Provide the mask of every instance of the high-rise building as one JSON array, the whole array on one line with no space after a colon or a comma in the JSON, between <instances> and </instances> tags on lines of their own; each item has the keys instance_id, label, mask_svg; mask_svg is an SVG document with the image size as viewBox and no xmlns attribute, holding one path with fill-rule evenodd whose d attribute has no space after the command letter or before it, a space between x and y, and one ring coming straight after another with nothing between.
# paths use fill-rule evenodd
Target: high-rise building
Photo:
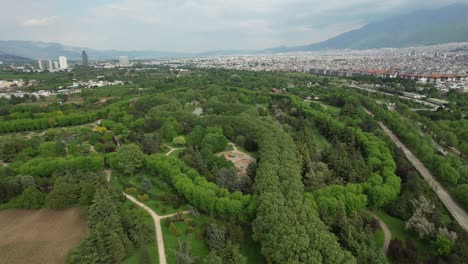
<instances>
[{"instance_id":1,"label":"high-rise building","mask_svg":"<svg viewBox=\"0 0 468 264\"><path fill-rule=\"evenodd\" d=\"M130 65L128 56L120 56L119 59L119 65L122 66L128 66Z\"/></svg>"},{"instance_id":2,"label":"high-rise building","mask_svg":"<svg viewBox=\"0 0 468 264\"><path fill-rule=\"evenodd\" d=\"M38 61L38 66L40 70L43 70L42 62L39 58L38 60L37 63Z\"/></svg>"},{"instance_id":3,"label":"high-rise building","mask_svg":"<svg viewBox=\"0 0 468 264\"><path fill-rule=\"evenodd\" d=\"M82 53L82 60L83 66L87 67L89 64L88 60L88 56L85 50L83 50Z\"/></svg>"},{"instance_id":4,"label":"high-rise building","mask_svg":"<svg viewBox=\"0 0 468 264\"><path fill-rule=\"evenodd\" d=\"M51 60L48 60L48 70L50 71L54 70L53 64Z\"/></svg>"},{"instance_id":5,"label":"high-rise building","mask_svg":"<svg viewBox=\"0 0 468 264\"><path fill-rule=\"evenodd\" d=\"M68 67L67 62L67 58L65 56L61 56L60 55L59 60L60 69L67 69Z\"/></svg>"},{"instance_id":6,"label":"high-rise building","mask_svg":"<svg viewBox=\"0 0 468 264\"><path fill-rule=\"evenodd\" d=\"M59 69L59 62L57 61L53 61L54 70L55 69Z\"/></svg>"}]
</instances>

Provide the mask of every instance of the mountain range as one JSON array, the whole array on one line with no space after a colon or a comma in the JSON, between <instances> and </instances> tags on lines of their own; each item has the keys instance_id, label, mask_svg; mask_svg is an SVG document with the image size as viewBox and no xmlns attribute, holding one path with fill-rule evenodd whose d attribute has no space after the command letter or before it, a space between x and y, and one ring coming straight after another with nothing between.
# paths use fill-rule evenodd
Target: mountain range
<instances>
[{"instance_id":1,"label":"mountain range","mask_svg":"<svg viewBox=\"0 0 468 264\"><path fill-rule=\"evenodd\" d=\"M468 42L468 4L455 4L436 10L420 10L407 14L371 23L359 29L347 32L322 42L304 46L290 47L282 47L270 49L269 52L279 52L312 51L338 49L363 49L386 48L398 48L427 45L443 44L453 42Z\"/></svg>"},{"instance_id":2,"label":"mountain range","mask_svg":"<svg viewBox=\"0 0 468 264\"><path fill-rule=\"evenodd\" d=\"M287 47L287 46L278 47L262 50L230 50L210 51L202 53L191 53L169 52L146 50L141 51L135 50L131 51L111 50L98 50L80 47L67 46L57 43L51 43L35 41L7 40L0 40L0 59L8 57L5 61L11 61L16 55L20 61L26 58L35 59L54 59L60 56L65 56L71 59L80 59L82 50L86 50L91 59L114 59L125 54L131 58L157 58L203 56L214 56L248 54L263 54L312 51L343 49L368 49L392 47L397 48L458 42L468 42L468 4L455 4L435 10L421 10L371 23L361 28L341 34L322 42L308 45Z\"/></svg>"}]
</instances>

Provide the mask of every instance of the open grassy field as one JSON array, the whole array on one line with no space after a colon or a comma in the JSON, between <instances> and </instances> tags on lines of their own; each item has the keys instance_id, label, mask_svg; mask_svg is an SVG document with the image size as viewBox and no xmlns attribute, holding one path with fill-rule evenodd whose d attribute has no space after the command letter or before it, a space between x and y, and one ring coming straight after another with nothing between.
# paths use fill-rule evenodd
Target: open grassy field
<instances>
[{"instance_id":1,"label":"open grassy field","mask_svg":"<svg viewBox=\"0 0 468 264\"><path fill-rule=\"evenodd\" d=\"M66 257L70 250L77 246L86 231L86 222L83 216L80 215L79 209L73 208L64 210L51 210L47 209L35 210L10 210L0 211L0 233L2 237L0 241L0 263L32 264L33 263L65 263Z\"/></svg>"}]
</instances>

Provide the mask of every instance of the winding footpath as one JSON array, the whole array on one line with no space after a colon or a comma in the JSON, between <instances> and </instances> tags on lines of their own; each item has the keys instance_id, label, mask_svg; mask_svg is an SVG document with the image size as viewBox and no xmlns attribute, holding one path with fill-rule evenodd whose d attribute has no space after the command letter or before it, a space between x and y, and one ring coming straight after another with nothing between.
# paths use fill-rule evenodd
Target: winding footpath
<instances>
[{"instance_id":1,"label":"winding footpath","mask_svg":"<svg viewBox=\"0 0 468 264\"><path fill-rule=\"evenodd\" d=\"M402 149L406 157L413 165L423 178L427 181L429 185L434 191L450 213L453 217L460 225L465 231L468 231L468 216L466 212L456 203L445 189L434 177L431 173L416 156L414 156L410 150L394 135L392 131L385 126L382 122L377 122L382 129L390 138L398 148ZM364 111L368 114L373 117L374 115L366 109L364 107Z\"/></svg>"},{"instance_id":2,"label":"winding footpath","mask_svg":"<svg viewBox=\"0 0 468 264\"><path fill-rule=\"evenodd\" d=\"M385 254L387 254L389 246L392 236L392 234L390 230L383 220L381 219L375 214L371 212L371 215L379 221L380 226L382 229L384 233L384 242L382 250L383 250Z\"/></svg>"},{"instance_id":3,"label":"winding footpath","mask_svg":"<svg viewBox=\"0 0 468 264\"><path fill-rule=\"evenodd\" d=\"M123 192L122 192L125 197L149 213L153 219L155 227L155 234L157 247L158 251L159 261L160 264L167 264L163 237L161 225L161 220L174 216L180 213L187 214L191 211L184 211L162 216L160 216L153 210L144 204L140 202L134 197ZM110 170L105 170L106 176L106 181L110 182L112 171Z\"/></svg>"}]
</instances>

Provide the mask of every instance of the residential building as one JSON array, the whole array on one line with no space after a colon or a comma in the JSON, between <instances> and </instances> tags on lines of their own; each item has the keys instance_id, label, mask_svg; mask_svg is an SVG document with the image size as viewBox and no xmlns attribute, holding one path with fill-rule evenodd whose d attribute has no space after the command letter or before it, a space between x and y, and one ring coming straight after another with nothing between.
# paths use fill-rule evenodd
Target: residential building
<instances>
[{"instance_id":1,"label":"residential building","mask_svg":"<svg viewBox=\"0 0 468 264\"><path fill-rule=\"evenodd\" d=\"M125 66L130 66L130 64L128 56L120 56L119 59L119 65L122 66L127 67Z\"/></svg>"},{"instance_id":2,"label":"residential building","mask_svg":"<svg viewBox=\"0 0 468 264\"><path fill-rule=\"evenodd\" d=\"M88 66L89 66L88 56L85 50L83 50L82 53L82 60L83 66L87 67Z\"/></svg>"},{"instance_id":3,"label":"residential building","mask_svg":"<svg viewBox=\"0 0 468 264\"><path fill-rule=\"evenodd\" d=\"M67 58L65 56L61 56L60 55L59 60L60 69L67 69L68 67L67 62Z\"/></svg>"}]
</instances>

